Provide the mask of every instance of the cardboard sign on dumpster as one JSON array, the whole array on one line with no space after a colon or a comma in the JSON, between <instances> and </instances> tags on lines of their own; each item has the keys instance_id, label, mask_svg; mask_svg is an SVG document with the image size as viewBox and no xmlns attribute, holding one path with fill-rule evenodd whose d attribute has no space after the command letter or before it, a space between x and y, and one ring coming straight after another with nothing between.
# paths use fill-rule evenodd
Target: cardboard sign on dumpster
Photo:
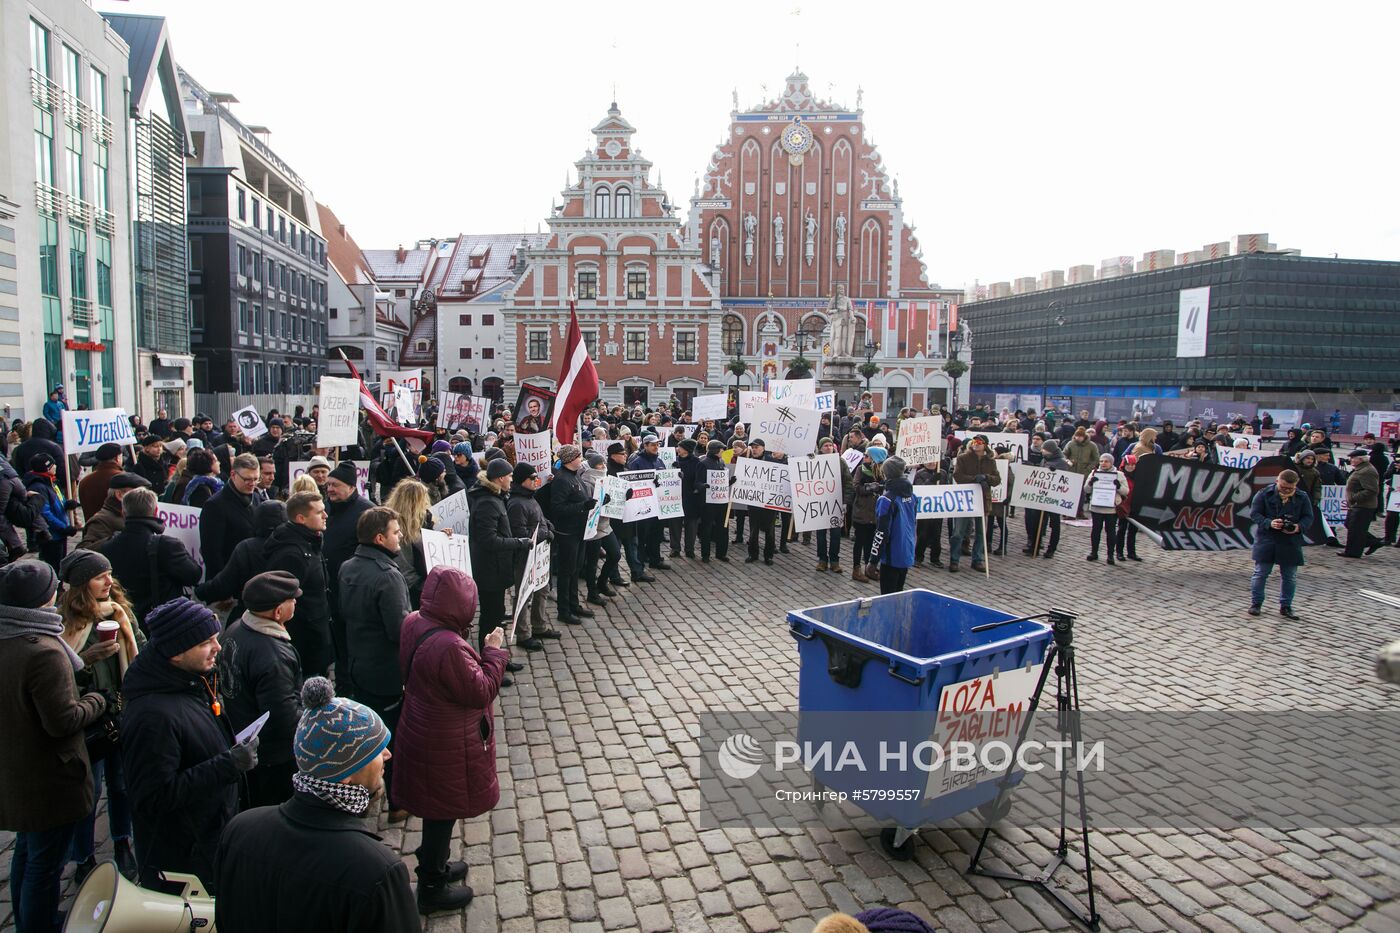
<instances>
[{"instance_id":1,"label":"cardboard sign on dumpster","mask_svg":"<svg viewBox=\"0 0 1400 933\"><path fill-rule=\"evenodd\" d=\"M930 770L923 799L931 799L972 787L985 781L1001 779L1003 772L989 770L983 763L982 747L994 742L1014 746L1027 716L1043 664L1035 664L944 685L941 691L937 707L937 723L932 739L945 751L938 768ZM951 743L970 742L975 746L978 764L975 769L955 771L949 768L947 758ZM993 762L1001 760L989 751L986 757Z\"/></svg>"}]
</instances>

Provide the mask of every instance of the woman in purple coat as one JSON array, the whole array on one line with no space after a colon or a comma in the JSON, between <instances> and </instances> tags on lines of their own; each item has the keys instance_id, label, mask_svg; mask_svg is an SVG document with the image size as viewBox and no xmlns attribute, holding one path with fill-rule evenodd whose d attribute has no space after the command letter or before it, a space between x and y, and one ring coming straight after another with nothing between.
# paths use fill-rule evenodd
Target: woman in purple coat
<instances>
[{"instance_id":1,"label":"woman in purple coat","mask_svg":"<svg viewBox=\"0 0 1400 933\"><path fill-rule=\"evenodd\" d=\"M458 568L435 567L424 582L420 610L408 614L401 629L399 659L404 685L403 705L395 737L395 803L423 819L423 840L417 852L418 903L421 913L464 908L472 898L472 889L464 883L466 863L448 861L451 839L458 819L475 817L492 809L498 801L492 704L498 693L509 653L501 647L504 635L499 628L489 634L479 655L468 634L479 602L475 582Z\"/></svg>"}]
</instances>

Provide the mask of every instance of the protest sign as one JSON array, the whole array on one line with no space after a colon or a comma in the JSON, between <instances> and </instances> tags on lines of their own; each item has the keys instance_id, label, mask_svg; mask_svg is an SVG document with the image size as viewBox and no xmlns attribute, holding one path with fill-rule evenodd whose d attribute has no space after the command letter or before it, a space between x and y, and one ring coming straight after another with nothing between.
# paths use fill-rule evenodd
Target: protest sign
<instances>
[{"instance_id":1,"label":"protest sign","mask_svg":"<svg viewBox=\"0 0 1400 933\"><path fill-rule=\"evenodd\" d=\"M897 445L896 455L910 466L939 461L941 456L943 438L942 433L942 417L936 415L913 418L907 418L900 422Z\"/></svg>"},{"instance_id":2,"label":"protest sign","mask_svg":"<svg viewBox=\"0 0 1400 933\"><path fill-rule=\"evenodd\" d=\"M815 402L813 407L820 412L827 412L835 410L835 391L827 391L819 393L815 396Z\"/></svg>"},{"instance_id":3,"label":"protest sign","mask_svg":"<svg viewBox=\"0 0 1400 933\"><path fill-rule=\"evenodd\" d=\"M767 401L767 394L762 391L752 391L739 390L739 415L738 420L747 424L752 420L754 405Z\"/></svg>"},{"instance_id":4,"label":"protest sign","mask_svg":"<svg viewBox=\"0 0 1400 933\"><path fill-rule=\"evenodd\" d=\"M545 587L548 583L549 550L547 541L537 541L535 534L531 534L532 545L521 580L516 586L516 600L511 623L505 635L504 645L515 645L515 633L522 612L529 603L531 597L540 587L535 584L540 575L536 572L542 556L545 568Z\"/></svg>"},{"instance_id":5,"label":"protest sign","mask_svg":"<svg viewBox=\"0 0 1400 933\"><path fill-rule=\"evenodd\" d=\"M384 391L393 392L400 386L404 386L414 393L422 392L422 369L416 369L397 371L381 371L381 385Z\"/></svg>"},{"instance_id":6,"label":"protest sign","mask_svg":"<svg viewBox=\"0 0 1400 933\"><path fill-rule=\"evenodd\" d=\"M699 421L712 420L720 421L726 419L727 405L727 394L720 394L696 396L692 402L691 408L693 417Z\"/></svg>"},{"instance_id":7,"label":"protest sign","mask_svg":"<svg viewBox=\"0 0 1400 933\"><path fill-rule=\"evenodd\" d=\"M551 429L546 429L536 433L518 433L514 435L517 463L527 463L534 467L542 479L548 480L552 475Z\"/></svg>"},{"instance_id":8,"label":"protest sign","mask_svg":"<svg viewBox=\"0 0 1400 933\"><path fill-rule=\"evenodd\" d=\"M658 447L658 457L664 465L668 469L674 466L677 454L676 453L677 448L673 447Z\"/></svg>"},{"instance_id":9,"label":"protest sign","mask_svg":"<svg viewBox=\"0 0 1400 933\"><path fill-rule=\"evenodd\" d=\"M1391 490L1387 500L1386 509L1387 512L1400 512L1400 488L1396 488Z\"/></svg>"},{"instance_id":10,"label":"protest sign","mask_svg":"<svg viewBox=\"0 0 1400 933\"><path fill-rule=\"evenodd\" d=\"M319 418L317 424L317 445L324 448L358 444L358 413L360 402L360 381L353 379L323 376L319 385Z\"/></svg>"},{"instance_id":11,"label":"protest sign","mask_svg":"<svg viewBox=\"0 0 1400 933\"><path fill-rule=\"evenodd\" d=\"M980 484L921 485L912 486L917 519L980 518L984 516L983 491Z\"/></svg>"},{"instance_id":12,"label":"protest sign","mask_svg":"<svg viewBox=\"0 0 1400 933\"><path fill-rule=\"evenodd\" d=\"M1261 418L1265 414L1269 414L1272 420L1272 426L1275 431L1283 432L1289 429L1298 427L1303 421L1303 410L1297 409L1261 409L1259 413Z\"/></svg>"},{"instance_id":13,"label":"protest sign","mask_svg":"<svg viewBox=\"0 0 1400 933\"><path fill-rule=\"evenodd\" d=\"M1259 460L1264 458L1265 454L1260 449L1246 449L1217 447L1216 452L1219 465L1243 469L1252 468Z\"/></svg>"},{"instance_id":14,"label":"protest sign","mask_svg":"<svg viewBox=\"0 0 1400 933\"><path fill-rule=\"evenodd\" d=\"M1028 435L1019 433L975 431L955 431L954 436L962 441L966 441L979 434L987 438L990 451L995 453L1000 446L1016 452L1016 461L1024 461L1027 457L1029 439Z\"/></svg>"},{"instance_id":15,"label":"protest sign","mask_svg":"<svg viewBox=\"0 0 1400 933\"><path fill-rule=\"evenodd\" d=\"M465 489L444 498L437 504L430 506L429 511L433 516L435 528L440 531L450 527L456 534L465 536L469 531L469 510Z\"/></svg>"},{"instance_id":16,"label":"protest sign","mask_svg":"<svg viewBox=\"0 0 1400 933\"><path fill-rule=\"evenodd\" d=\"M768 390L767 401L774 404L783 404L800 408L815 408L816 400L816 381L813 377L808 379L782 380L773 379L768 382Z\"/></svg>"},{"instance_id":17,"label":"protest sign","mask_svg":"<svg viewBox=\"0 0 1400 933\"><path fill-rule=\"evenodd\" d=\"M1321 489L1320 511L1323 517L1331 524L1335 526L1345 525L1348 510L1345 497L1345 487L1340 485L1323 485Z\"/></svg>"},{"instance_id":18,"label":"protest sign","mask_svg":"<svg viewBox=\"0 0 1400 933\"><path fill-rule=\"evenodd\" d=\"M416 424L418 419L417 410L417 404L414 391L405 385L398 385L393 392L395 417L400 424L409 425Z\"/></svg>"},{"instance_id":19,"label":"protest sign","mask_svg":"<svg viewBox=\"0 0 1400 933\"><path fill-rule=\"evenodd\" d=\"M1383 425L1387 422L1400 422L1400 412L1387 410L1372 410L1367 412L1367 431L1380 437L1383 430ZM67 429L65 425L65 434Z\"/></svg>"},{"instance_id":20,"label":"protest sign","mask_svg":"<svg viewBox=\"0 0 1400 933\"><path fill-rule=\"evenodd\" d=\"M657 471L624 471L617 476L628 485L625 494L625 503L623 521L627 523L658 517L659 513L659 504L656 486Z\"/></svg>"},{"instance_id":21,"label":"protest sign","mask_svg":"<svg viewBox=\"0 0 1400 933\"><path fill-rule=\"evenodd\" d=\"M681 431L681 439L694 438L701 428L698 424L680 424L675 426Z\"/></svg>"},{"instance_id":22,"label":"protest sign","mask_svg":"<svg viewBox=\"0 0 1400 933\"><path fill-rule=\"evenodd\" d=\"M449 535L441 531L424 528L420 532L424 551L425 567L429 571L438 566L456 567L470 576L472 572L468 537L464 534L455 534Z\"/></svg>"},{"instance_id":23,"label":"protest sign","mask_svg":"<svg viewBox=\"0 0 1400 933\"><path fill-rule=\"evenodd\" d=\"M596 477L594 483L594 500L585 523L584 540L592 540L598 536L597 532L599 523L603 513L603 503L607 495L607 486Z\"/></svg>"},{"instance_id":24,"label":"protest sign","mask_svg":"<svg viewBox=\"0 0 1400 933\"><path fill-rule=\"evenodd\" d=\"M620 477L611 475L603 478L601 484L606 491L607 503L603 506L602 515L611 519L623 520L625 513L627 485Z\"/></svg>"},{"instance_id":25,"label":"protest sign","mask_svg":"<svg viewBox=\"0 0 1400 933\"><path fill-rule=\"evenodd\" d=\"M368 482L370 461L366 460L351 461L355 466L357 477L357 492L365 496ZM301 476L307 473L310 461L290 461L288 465L289 471L289 482L293 482Z\"/></svg>"},{"instance_id":26,"label":"protest sign","mask_svg":"<svg viewBox=\"0 0 1400 933\"><path fill-rule=\"evenodd\" d=\"M735 484L730 487L731 501L737 504L765 508L783 512L792 512L791 473L791 464L773 462L744 457L736 460Z\"/></svg>"},{"instance_id":27,"label":"protest sign","mask_svg":"<svg viewBox=\"0 0 1400 933\"><path fill-rule=\"evenodd\" d=\"M798 458L789 465L791 469L793 524L795 531L802 532L840 527L843 521L844 507L842 492L842 473L844 468L837 454L826 454L808 458Z\"/></svg>"},{"instance_id":28,"label":"protest sign","mask_svg":"<svg viewBox=\"0 0 1400 933\"><path fill-rule=\"evenodd\" d=\"M729 469L706 470L706 504L725 504L730 501L729 488Z\"/></svg>"},{"instance_id":29,"label":"protest sign","mask_svg":"<svg viewBox=\"0 0 1400 933\"><path fill-rule=\"evenodd\" d=\"M62 427L65 453L71 455L92 451L107 443L122 445L134 445L136 441L126 411L121 408L109 408L92 411L77 411L63 410L62 415ZM22 474L28 465L16 464Z\"/></svg>"},{"instance_id":30,"label":"protest sign","mask_svg":"<svg viewBox=\"0 0 1400 933\"><path fill-rule=\"evenodd\" d=\"M843 461L849 470L853 472L860 466L864 458L864 451L858 448L850 448L841 455Z\"/></svg>"},{"instance_id":31,"label":"protest sign","mask_svg":"<svg viewBox=\"0 0 1400 933\"><path fill-rule=\"evenodd\" d=\"M486 425L489 408L488 398L443 391L439 396L438 424L451 430L466 426L472 433L476 433Z\"/></svg>"},{"instance_id":32,"label":"protest sign","mask_svg":"<svg viewBox=\"0 0 1400 933\"><path fill-rule=\"evenodd\" d=\"M989 499L992 504L1004 502L1009 493L1010 483L1010 475L1013 468L1011 461L998 457L993 459L992 464L996 470L1001 480L999 484L989 487Z\"/></svg>"},{"instance_id":33,"label":"protest sign","mask_svg":"<svg viewBox=\"0 0 1400 933\"><path fill-rule=\"evenodd\" d=\"M245 439L250 441L255 440L267 433L268 429L255 406L251 405L235 412L231 417L239 427Z\"/></svg>"},{"instance_id":34,"label":"protest sign","mask_svg":"<svg viewBox=\"0 0 1400 933\"><path fill-rule=\"evenodd\" d=\"M1091 477L1090 507L1116 508L1117 485L1116 480L1112 474L1096 471Z\"/></svg>"},{"instance_id":35,"label":"protest sign","mask_svg":"<svg viewBox=\"0 0 1400 933\"><path fill-rule=\"evenodd\" d=\"M658 481L656 488L657 493L658 517L663 521L684 517L682 497L682 486L680 470L668 469L657 472L656 477Z\"/></svg>"},{"instance_id":36,"label":"protest sign","mask_svg":"<svg viewBox=\"0 0 1400 933\"><path fill-rule=\"evenodd\" d=\"M753 418L749 425L749 438L764 440L767 451L786 454L790 457L804 456L814 452L821 414L812 408L799 408L784 404L759 403L754 406Z\"/></svg>"},{"instance_id":37,"label":"protest sign","mask_svg":"<svg viewBox=\"0 0 1400 933\"><path fill-rule=\"evenodd\" d=\"M202 511L199 507L157 502L157 517L165 526L164 535L178 540L184 545L201 569L201 581L206 563L202 555L199 529Z\"/></svg>"},{"instance_id":38,"label":"protest sign","mask_svg":"<svg viewBox=\"0 0 1400 933\"><path fill-rule=\"evenodd\" d=\"M1022 464L1017 464L1013 471L1013 479L1008 504L1073 517L1077 514L1083 491L1084 477L1077 473Z\"/></svg>"},{"instance_id":39,"label":"protest sign","mask_svg":"<svg viewBox=\"0 0 1400 933\"><path fill-rule=\"evenodd\" d=\"M1145 455L1137 461L1130 517L1161 536L1163 549L1215 551L1253 547L1253 529L1250 517L1251 503L1255 490L1247 471L1229 467L1156 455Z\"/></svg>"}]
</instances>

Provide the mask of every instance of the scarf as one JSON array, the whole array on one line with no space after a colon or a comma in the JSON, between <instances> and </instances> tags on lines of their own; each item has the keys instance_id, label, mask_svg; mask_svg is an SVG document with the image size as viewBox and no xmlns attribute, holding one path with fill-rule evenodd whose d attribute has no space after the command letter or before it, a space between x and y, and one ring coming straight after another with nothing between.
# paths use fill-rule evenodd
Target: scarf
<instances>
[{"instance_id":1,"label":"scarf","mask_svg":"<svg viewBox=\"0 0 1400 933\"><path fill-rule=\"evenodd\" d=\"M267 636L289 641L290 637L285 627L271 620L256 615L249 610L242 615L242 623L251 630Z\"/></svg>"},{"instance_id":2,"label":"scarf","mask_svg":"<svg viewBox=\"0 0 1400 933\"><path fill-rule=\"evenodd\" d=\"M46 635L54 637L64 648L75 672L82 670L85 664L71 646L62 638L63 628L61 615L49 608L26 608L11 606L0 606L0 639L4 639L32 635Z\"/></svg>"},{"instance_id":3,"label":"scarf","mask_svg":"<svg viewBox=\"0 0 1400 933\"><path fill-rule=\"evenodd\" d=\"M343 812L356 816L363 816L369 808L370 800L370 790L362 786L330 782L322 780L303 772L298 771L293 777L293 786L295 791L310 795Z\"/></svg>"}]
</instances>

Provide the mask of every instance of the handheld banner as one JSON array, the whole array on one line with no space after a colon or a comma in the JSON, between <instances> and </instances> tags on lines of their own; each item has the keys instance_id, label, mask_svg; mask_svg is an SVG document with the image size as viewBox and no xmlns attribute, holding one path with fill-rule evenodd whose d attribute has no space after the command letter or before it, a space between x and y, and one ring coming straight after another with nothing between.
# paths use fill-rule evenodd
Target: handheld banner
<instances>
[{"instance_id":1,"label":"handheld banner","mask_svg":"<svg viewBox=\"0 0 1400 933\"><path fill-rule=\"evenodd\" d=\"M92 451L107 443L122 445L132 445L136 443L127 414L123 408L109 408L92 411L77 411L63 410L62 415L62 427L65 453L71 455ZM25 465L15 464L22 472Z\"/></svg>"},{"instance_id":2,"label":"handheld banner","mask_svg":"<svg viewBox=\"0 0 1400 933\"><path fill-rule=\"evenodd\" d=\"M605 476L600 483L606 492L607 502L602 508L602 515L610 519L623 520L625 515L626 494L628 486L619 476Z\"/></svg>"},{"instance_id":3,"label":"handheld banner","mask_svg":"<svg viewBox=\"0 0 1400 933\"><path fill-rule=\"evenodd\" d=\"M729 472L727 468L718 470L706 470L706 477L707 482L706 491L706 504L725 504L730 501L729 486Z\"/></svg>"},{"instance_id":4,"label":"handheld banner","mask_svg":"<svg viewBox=\"0 0 1400 933\"><path fill-rule=\"evenodd\" d=\"M736 461L736 483L730 487L731 502L738 504L784 512L792 512L791 464L780 463L749 458L741 458Z\"/></svg>"},{"instance_id":5,"label":"handheld banner","mask_svg":"<svg viewBox=\"0 0 1400 933\"><path fill-rule=\"evenodd\" d=\"M658 517L663 521L683 517L682 485L681 474L679 470L670 469L657 472L656 477L659 482L657 487Z\"/></svg>"},{"instance_id":6,"label":"handheld banner","mask_svg":"<svg viewBox=\"0 0 1400 933\"><path fill-rule=\"evenodd\" d=\"M954 436L964 442L979 434L987 438L990 451L995 453L1000 446L1016 452L1016 458L1017 462L1026 460L1029 441L1028 435L1017 433L974 431L955 431Z\"/></svg>"},{"instance_id":7,"label":"handheld banner","mask_svg":"<svg viewBox=\"0 0 1400 933\"><path fill-rule=\"evenodd\" d=\"M262 418L253 404L235 412L232 417L240 429L244 438L250 441L255 440L267 433L268 429Z\"/></svg>"},{"instance_id":8,"label":"handheld banner","mask_svg":"<svg viewBox=\"0 0 1400 933\"><path fill-rule=\"evenodd\" d=\"M739 390L739 413L738 420L747 424L752 420L754 406L767 401L767 394L762 391L753 391Z\"/></svg>"},{"instance_id":9,"label":"handheld banner","mask_svg":"<svg viewBox=\"0 0 1400 933\"><path fill-rule=\"evenodd\" d=\"M627 471L617 475L627 485L623 521L628 523L659 517L659 505L656 480L657 471Z\"/></svg>"},{"instance_id":10,"label":"handheld banner","mask_svg":"<svg viewBox=\"0 0 1400 933\"><path fill-rule=\"evenodd\" d=\"M436 530L440 531L450 527L455 534L464 536L468 534L470 525L468 504L465 489L444 498L438 504L430 506L429 511L433 517Z\"/></svg>"},{"instance_id":11,"label":"handheld banner","mask_svg":"<svg viewBox=\"0 0 1400 933\"><path fill-rule=\"evenodd\" d=\"M514 436L517 463L524 462L534 467L539 474L547 480L552 477L551 430L547 428L541 432L522 434L517 432Z\"/></svg>"},{"instance_id":12,"label":"handheld banner","mask_svg":"<svg viewBox=\"0 0 1400 933\"><path fill-rule=\"evenodd\" d=\"M353 379L323 376L319 385L319 418L317 424L317 446L325 448L358 444L358 413L360 402L360 381Z\"/></svg>"},{"instance_id":13,"label":"handheld banner","mask_svg":"<svg viewBox=\"0 0 1400 933\"><path fill-rule=\"evenodd\" d=\"M749 438L762 439L769 451L786 454L790 457L800 457L814 452L821 414L812 408L799 408L784 404L759 403L754 406L753 418L750 423Z\"/></svg>"},{"instance_id":14,"label":"handheld banner","mask_svg":"<svg viewBox=\"0 0 1400 933\"><path fill-rule=\"evenodd\" d=\"M1072 517L1076 516L1083 492L1084 476L1074 472L1017 464L1013 471L1013 482L1008 504Z\"/></svg>"},{"instance_id":15,"label":"handheld banner","mask_svg":"<svg viewBox=\"0 0 1400 933\"><path fill-rule=\"evenodd\" d=\"M942 417L936 415L914 418L907 418L900 422L896 453L907 465L912 466L940 460L942 452Z\"/></svg>"},{"instance_id":16,"label":"handheld banner","mask_svg":"<svg viewBox=\"0 0 1400 933\"><path fill-rule=\"evenodd\" d=\"M692 402L691 409L693 417L698 421L712 420L721 421L726 418L727 408L727 394L715 394L711 395L696 396Z\"/></svg>"},{"instance_id":17,"label":"handheld banner","mask_svg":"<svg viewBox=\"0 0 1400 933\"><path fill-rule=\"evenodd\" d=\"M984 516L983 491L979 483L972 484L914 485L913 492L917 519L980 518Z\"/></svg>"},{"instance_id":18,"label":"handheld banner","mask_svg":"<svg viewBox=\"0 0 1400 933\"><path fill-rule=\"evenodd\" d=\"M826 454L813 457L794 460L791 464L792 503L795 531L802 532L841 527L844 515L844 504L842 494L843 465L838 454Z\"/></svg>"},{"instance_id":19,"label":"handheld banner","mask_svg":"<svg viewBox=\"0 0 1400 933\"><path fill-rule=\"evenodd\" d=\"M370 460L354 460L357 477L357 491L362 495L366 495L369 474ZM293 482L298 478L308 472L309 461L290 461L288 465L289 469L289 482Z\"/></svg>"},{"instance_id":20,"label":"handheld banner","mask_svg":"<svg viewBox=\"0 0 1400 933\"><path fill-rule=\"evenodd\" d=\"M456 567L471 577L472 569L468 537L464 534L455 534L449 535L444 532L425 528L421 530L426 570L430 571L437 566Z\"/></svg>"},{"instance_id":21,"label":"handheld banner","mask_svg":"<svg viewBox=\"0 0 1400 933\"><path fill-rule=\"evenodd\" d=\"M165 526L164 535L177 539L184 545L201 569L201 580L203 580L205 562L202 553L199 527L202 510L198 507L158 502L157 507L157 517Z\"/></svg>"},{"instance_id":22,"label":"handheld banner","mask_svg":"<svg viewBox=\"0 0 1400 933\"><path fill-rule=\"evenodd\" d=\"M801 408L816 408L816 381L813 377L804 379L786 380L771 379L768 383L767 401L774 404L783 404Z\"/></svg>"}]
</instances>

